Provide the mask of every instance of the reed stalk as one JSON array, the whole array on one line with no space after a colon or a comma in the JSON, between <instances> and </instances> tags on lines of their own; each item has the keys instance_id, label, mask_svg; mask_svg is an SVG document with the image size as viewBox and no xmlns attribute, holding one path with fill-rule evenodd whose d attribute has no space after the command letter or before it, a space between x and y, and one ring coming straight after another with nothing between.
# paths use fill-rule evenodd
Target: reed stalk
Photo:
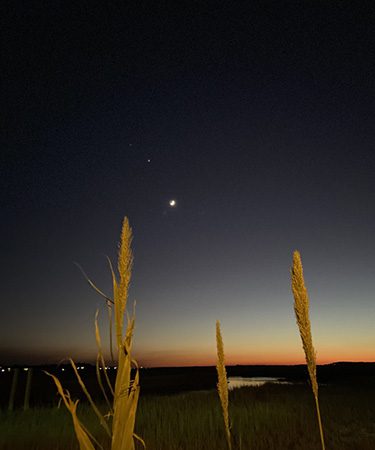
<instances>
[{"instance_id":1,"label":"reed stalk","mask_svg":"<svg viewBox=\"0 0 375 450\"><path fill-rule=\"evenodd\" d=\"M293 263L291 271L292 286L292 290L294 298L294 309L297 323L301 338L312 389L315 401L322 450L325 450L324 438L319 405L318 390L318 386L316 372L316 352L313 345L310 320L309 315L309 299L307 290L305 286L301 257L299 252L295 251L293 254Z\"/></svg>"},{"instance_id":2,"label":"reed stalk","mask_svg":"<svg viewBox=\"0 0 375 450\"><path fill-rule=\"evenodd\" d=\"M216 323L216 332L217 354L217 367L218 379L217 388L221 404L224 422L226 438L228 447L229 450L233 449L232 448L230 427L229 416L229 403L228 386L226 370L225 366L224 347L220 327L220 323L218 320Z\"/></svg>"}]
</instances>

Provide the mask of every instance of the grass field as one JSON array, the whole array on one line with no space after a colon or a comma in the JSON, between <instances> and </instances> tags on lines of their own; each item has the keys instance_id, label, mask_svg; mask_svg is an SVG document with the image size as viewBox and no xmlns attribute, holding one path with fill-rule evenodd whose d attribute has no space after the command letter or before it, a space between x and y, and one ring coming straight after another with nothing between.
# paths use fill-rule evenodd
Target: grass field
<instances>
[{"instance_id":1,"label":"grass field","mask_svg":"<svg viewBox=\"0 0 375 450\"><path fill-rule=\"evenodd\" d=\"M163 375L160 371L140 371L131 356L134 315L128 320L125 335L123 328L132 263L131 240L132 233L126 217L123 223L118 262L119 280L110 265L113 281L113 300L108 298L88 279L89 284L105 298L110 308L114 307L117 349L117 367L107 370L103 359L101 339L96 317L95 326L98 355L96 373L92 368L78 367L71 361L73 373L60 366L58 378L48 372L36 371L31 390L32 369L25 367L26 379L24 410L12 410L19 401L22 390L16 388L20 370L2 369L1 393L8 393L11 381L9 409L0 412L0 450L94 450L94 441L99 449L134 450L141 448L144 439L148 450L326 450L373 450L375 446L375 390L374 375L365 381L354 378L350 381L323 384L318 394L316 354L313 346L309 313L309 300L304 283L301 259L298 251L293 254L292 285L295 302L294 306L312 389L305 383L240 388L228 393L227 370L225 366L224 349L219 322L216 326L218 390L205 388L213 383L212 368L186 370L182 378L181 368L169 373L169 381L174 380L174 386L166 382L166 372L159 380L172 391L175 387L181 391L189 387L183 379L189 380L199 388L173 395L147 395L139 397L139 379L153 381L148 385L150 389L158 383L157 373ZM93 381L96 377L100 387L108 407L102 408L90 394ZM70 389L75 386L84 391L91 407L82 402L76 413L76 392ZM55 388L67 408L53 405ZM332 376L335 369L349 366L329 366ZM54 382L54 390L45 375L50 375ZM110 390L113 397L113 404L107 398ZM0 398L0 406L5 403L5 399ZM199 370L205 377L197 376ZM108 378L104 384L102 375ZM27 409L34 402L33 409Z\"/></svg>"},{"instance_id":2,"label":"grass field","mask_svg":"<svg viewBox=\"0 0 375 450\"><path fill-rule=\"evenodd\" d=\"M295 385L266 385L262 387L236 389L230 392L230 414L235 445L234 449L269 450L313 450L320 448L319 434L311 391L305 383ZM227 450L219 400L216 392L213 390L160 396L154 395L141 396L137 415L136 430L145 440L148 450ZM342 384L322 386L320 390L322 416L324 420L327 450L373 450L375 446L375 384L370 382L357 384ZM74 450L78 448L69 413L64 407L59 408L41 408L9 413L2 410L0 417L0 450ZM79 413L85 425L92 430L102 443L106 444L104 433L99 428L98 422L88 405L82 404L79 409Z\"/></svg>"}]
</instances>

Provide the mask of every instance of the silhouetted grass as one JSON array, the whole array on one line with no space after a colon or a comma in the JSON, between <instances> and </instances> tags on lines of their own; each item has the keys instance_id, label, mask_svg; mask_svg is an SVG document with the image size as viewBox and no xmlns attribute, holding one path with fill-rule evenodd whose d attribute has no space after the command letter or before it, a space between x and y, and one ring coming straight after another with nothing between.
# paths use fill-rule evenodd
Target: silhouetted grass
<instances>
[{"instance_id":1,"label":"silhouetted grass","mask_svg":"<svg viewBox=\"0 0 375 450\"><path fill-rule=\"evenodd\" d=\"M234 449L251 450L316 450L320 448L318 426L314 412L314 400L307 384L298 385L267 385L257 388L242 388L231 391L229 406L232 423L232 435L234 439ZM148 450L225 450L227 446L220 403L217 400L217 393L213 390L165 396L146 396L140 398L135 430L145 438ZM320 386L321 409L326 419L326 446L331 450L371 450L375 448L375 389L371 384L361 385L340 385ZM61 408L40 408L27 411L9 413L5 411L0 413L0 450L77 450L78 446L68 412ZM93 413L88 405L81 405L79 413L83 423L89 427L100 441L104 443L106 438Z\"/></svg>"}]
</instances>

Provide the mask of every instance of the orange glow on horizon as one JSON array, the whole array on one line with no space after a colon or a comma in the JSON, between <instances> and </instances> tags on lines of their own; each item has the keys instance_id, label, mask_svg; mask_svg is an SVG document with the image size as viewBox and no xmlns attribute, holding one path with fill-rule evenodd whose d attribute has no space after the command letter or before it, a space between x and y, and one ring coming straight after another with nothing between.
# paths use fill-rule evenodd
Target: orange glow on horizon
<instances>
[{"instance_id":1,"label":"orange glow on horizon","mask_svg":"<svg viewBox=\"0 0 375 450\"><path fill-rule=\"evenodd\" d=\"M153 357L149 355L143 358L140 356L139 361L143 366L150 367L167 367L202 366L216 366L216 355L192 355L188 357L185 355L170 355L156 355ZM242 365L304 365L306 362L302 351L301 354L275 355L265 354L263 358L258 356L252 359L249 355L233 355L226 358L225 363L227 366ZM317 357L317 365L323 365L338 362L375 362L375 352L359 352L354 355L343 351L334 353L334 355L322 352Z\"/></svg>"}]
</instances>

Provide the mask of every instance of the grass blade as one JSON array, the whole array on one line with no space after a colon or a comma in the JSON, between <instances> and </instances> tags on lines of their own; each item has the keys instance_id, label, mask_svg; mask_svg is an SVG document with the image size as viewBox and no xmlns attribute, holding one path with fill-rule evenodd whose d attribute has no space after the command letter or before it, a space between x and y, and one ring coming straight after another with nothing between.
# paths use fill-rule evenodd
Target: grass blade
<instances>
[{"instance_id":1,"label":"grass blade","mask_svg":"<svg viewBox=\"0 0 375 450\"><path fill-rule=\"evenodd\" d=\"M104 387L101 382L101 377L98 368L99 370L99 364L102 367L107 384L112 395L113 397L114 393L113 388L110 381L108 377L106 366L103 355L102 349L100 332L98 322L98 309L95 316L95 333L96 341L98 349L97 362L97 367L98 381L102 389L103 394L108 403L109 403L105 392Z\"/></svg>"},{"instance_id":2,"label":"grass blade","mask_svg":"<svg viewBox=\"0 0 375 450\"><path fill-rule=\"evenodd\" d=\"M45 372L48 376L52 377L53 381L54 381L58 391L65 405L71 414L72 419L75 432L77 439L79 443L80 450L96 450L92 442L92 441L96 443L102 450L103 448L87 430L83 425L78 418L77 413L78 400L73 402L68 391L64 392L61 384L57 377L47 372Z\"/></svg>"},{"instance_id":3,"label":"grass blade","mask_svg":"<svg viewBox=\"0 0 375 450\"><path fill-rule=\"evenodd\" d=\"M76 262L74 264L78 267L86 280L91 287L108 302L111 304L115 303L113 301L113 300L100 290L89 278L81 266Z\"/></svg>"},{"instance_id":4,"label":"grass blade","mask_svg":"<svg viewBox=\"0 0 375 450\"><path fill-rule=\"evenodd\" d=\"M97 407L93 400L84 383L78 372L75 364L73 360L71 358L70 361L78 381L89 402L91 406L98 418L101 425L102 425L109 437L111 437L111 432L105 418L104 417Z\"/></svg>"}]
</instances>

